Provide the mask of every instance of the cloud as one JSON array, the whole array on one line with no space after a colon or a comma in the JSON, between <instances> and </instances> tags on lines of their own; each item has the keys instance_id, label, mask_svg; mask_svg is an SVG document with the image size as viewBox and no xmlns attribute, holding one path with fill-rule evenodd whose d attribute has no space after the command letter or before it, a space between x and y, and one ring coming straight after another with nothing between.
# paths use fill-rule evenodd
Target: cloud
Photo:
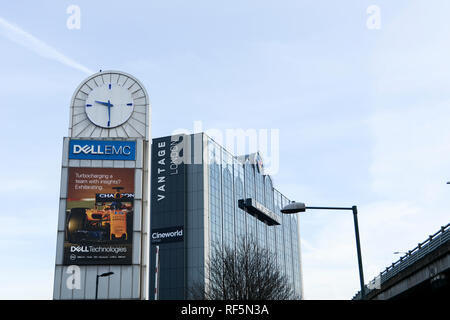
<instances>
[{"instance_id":1,"label":"cloud","mask_svg":"<svg viewBox=\"0 0 450 320\"><path fill-rule=\"evenodd\" d=\"M0 215L0 225L7 226L0 235L2 242L1 248L7 242L13 242L19 239L22 241L32 242L41 237L53 237L56 229L56 224L53 213L58 212L58 207L41 207L33 209L28 208L24 210L22 209L19 215Z\"/></svg>"},{"instance_id":2,"label":"cloud","mask_svg":"<svg viewBox=\"0 0 450 320\"><path fill-rule=\"evenodd\" d=\"M7 181L7 183L0 185L0 194L10 194L12 195L16 193L21 191L26 190L30 192L40 191L42 188L42 181L35 179L24 178L20 177L16 178L8 178L2 175L2 181Z\"/></svg>"},{"instance_id":3,"label":"cloud","mask_svg":"<svg viewBox=\"0 0 450 320\"><path fill-rule=\"evenodd\" d=\"M3 228L0 237L0 255L2 259L2 269L0 275L0 299L52 299L53 278L57 227L55 217L58 211L58 206L45 206L45 203L33 202L30 207L24 208L24 203L17 204L13 210L4 209L0 217L0 224Z\"/></svg>"},{"instance_id":4,"label":"cloud","mask_svg":"<svg viewBox=\"0 0 450 320\"><path fill-rule=\"evenodd\" d=\"M73 60L49 45L27 32L17 26L10 23L1 17L0 18L0 34L12 41L36 53L42 57L52 60L56 61L62 64L88 74L93 74L94 72L81 64Z\"/></svg>"},{"instance_id":5,"label":"cloud","mask_svg":"<svg viewBox=\"0 0 450 320\"><path fill-rule=\"evenodd\" d=\"M395 19L383 23L382 35L377 43L370 62L371 72L375 75L374 84L379 93L378 97L384 97L388 95L402 95L403 101L425 94L428 99L438 94L447 95L450 78L450 64L448 64L448 57L450 53L450 45L446 40L450 31L450 25L448 21L448 13L450 9L450 2L446 0L436 0L432 2L420 1L410 1L407 7L395 15Z\"/></svg>"},{"instance_id":6,"label":"cloud","mask_svg":"<svg viewBox=\"0 0 450 320\"><path fill-rule=\"evenodd\" d=\"M20 266L15 265L9 268L3 268L0 277L0 281L2 284L0 292L0 300L47 300L52 299L53 285L53 276L54 272L51 264L44 266L37 266L30 264L26 265Z\"/></svg>"},{"instance_id":7,"label":"cloud","mask_svg":"<svg viewBox=\"0 0 450 320\"><path fill-rule=\"evenodd\" d=\"M450 100L437 103L430 102L419 106L411 106L406 110L397 109L385 110L377 110L373 115L371 121L371 129L375 143L372 150L373 160L370 169L372 177L372 189L378 194L384 196L394 195L398 199L413 198L415 202L432 202L442 200L447 194L448 188L444 183L450 179L450 133L447 120L450 116Z\"/></svg>"},{"instance_id":8,"label":"cloud","mask_svg":"<svg viewBox=\"0 0 450 320\"><path fill-rule=\"evenodd\" d=\"M304 300L348 300L356 293L354 289L359 285L357 270L341 268L331 270L325 263L324 265L309 269L307 273L305 273L303 278L304 284Z\"/></svg>"}]
</instances>

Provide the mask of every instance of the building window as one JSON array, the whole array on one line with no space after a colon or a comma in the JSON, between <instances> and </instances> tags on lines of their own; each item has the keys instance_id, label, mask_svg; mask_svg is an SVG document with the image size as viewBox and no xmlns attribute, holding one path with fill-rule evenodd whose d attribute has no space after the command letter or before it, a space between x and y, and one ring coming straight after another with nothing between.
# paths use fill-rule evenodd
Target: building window
<instances>
[{"instance_id":1,"label":"building window","mask_svg":"<svg viewBox=\"0 0 450 320\"><path fill-rule=\"evenodd\" d=\"M232 174L228 168L223 170L223 233L223 239L224 245L234 248L235 243L234 220L233 190L233 185Z\"/></svg>"},{"instance_id":2,"label":"building window","mask_svg":"<svg viewBox=\"0 0 450 320\"><path fill-rule=\"evenodd\" d=\"M237 206L237 204L240 199L244 199L244 191L243 182L239 174L238 176L235 180L235 186L236 194L235 198L236 210L236 234L238 239L237 240L246 236L246 212ZM238 166L235 166L235 171L239 169L240 165L236 165Z\"/></svg>"},{"instance_id":3,"label":"building window","mask_svg":"<svg viewBox=\"0 0 450 320\"><path fill-rule=\"evenodd\" d=\"M246 198L251 198L255 199L255 176L254 167L250 164L247 162L244 167L245 171L244 173L245 175L245 186L244 184L245 190ZM254 216L249 214L247 217L247 233L249 237L256 240L256 234L257 236L256 229L256 220L258 220Z\"/></svg>"},{"instance_id":4,"label":"building window","mask_svg":"<svg viewBox=\"0 0 450 320\"><path fill-rule=\"evenodd\" d=\"M221 188L220 147L216 145L213 141L209 141L208 145L209 159L208 163L209 169L209 191L210 195L209 200L210 228L211 249L215 244L222 246L222 224L221 195L222 191Z\"/></svg>"}]
</instances>

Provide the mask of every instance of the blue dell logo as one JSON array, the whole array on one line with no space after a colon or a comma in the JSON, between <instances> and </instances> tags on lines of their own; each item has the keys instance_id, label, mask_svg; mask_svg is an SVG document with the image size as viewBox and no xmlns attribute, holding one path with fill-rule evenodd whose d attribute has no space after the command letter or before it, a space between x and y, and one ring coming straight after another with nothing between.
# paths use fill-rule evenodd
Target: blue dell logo
<instances>
[{"instance_id":1,"label":"blue dell logo","mask_svg":"<svg viewBox=\"0 0 450 320\"><path fill-rule=\"evenodd\" d=\"M69 159L105 160L135 160L136 148L136 141L119 141L97 140L71 140L69 146Z\"/></svg>"}]
</instances>

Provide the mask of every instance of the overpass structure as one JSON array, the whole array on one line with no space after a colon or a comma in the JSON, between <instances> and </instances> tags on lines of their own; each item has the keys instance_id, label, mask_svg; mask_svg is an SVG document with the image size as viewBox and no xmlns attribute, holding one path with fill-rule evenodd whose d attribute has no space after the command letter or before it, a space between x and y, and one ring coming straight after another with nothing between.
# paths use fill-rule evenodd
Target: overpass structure
<instances>
[{"instance_id":1,"label":"overpass structure","mask_svg":"<svg viewBox=\"0 0 450 320\"><path fill-rule=\"evenodd\" d=\"M383 271L365 286L365 300L390 300L413 299L432 299L450 296L450 222L434 234L429 236L426 240L419 244ZM361 292L358 292L353 298L353 300L361 299Z\"/></svg>"}]
</instances>

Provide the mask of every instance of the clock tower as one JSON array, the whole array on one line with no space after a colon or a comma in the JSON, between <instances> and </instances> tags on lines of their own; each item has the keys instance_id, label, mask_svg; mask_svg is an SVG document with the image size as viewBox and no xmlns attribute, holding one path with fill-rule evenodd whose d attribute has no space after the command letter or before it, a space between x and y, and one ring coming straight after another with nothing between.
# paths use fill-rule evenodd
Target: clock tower
<instances>
[{"instance_id":1,"label":"clock tower","mask_svg":"<svg viewBox=\"0 0 450 320\"><path fill-rule=\"evenodd\" d=\"M68 137L64 138L61 177L53 299L148 299L148 239L149 215L150 104L146 90L140 81L127 73L116 71L101 71L87 78L76 89L70 102L70 120Z\"/></svg>"}]
</instances>

